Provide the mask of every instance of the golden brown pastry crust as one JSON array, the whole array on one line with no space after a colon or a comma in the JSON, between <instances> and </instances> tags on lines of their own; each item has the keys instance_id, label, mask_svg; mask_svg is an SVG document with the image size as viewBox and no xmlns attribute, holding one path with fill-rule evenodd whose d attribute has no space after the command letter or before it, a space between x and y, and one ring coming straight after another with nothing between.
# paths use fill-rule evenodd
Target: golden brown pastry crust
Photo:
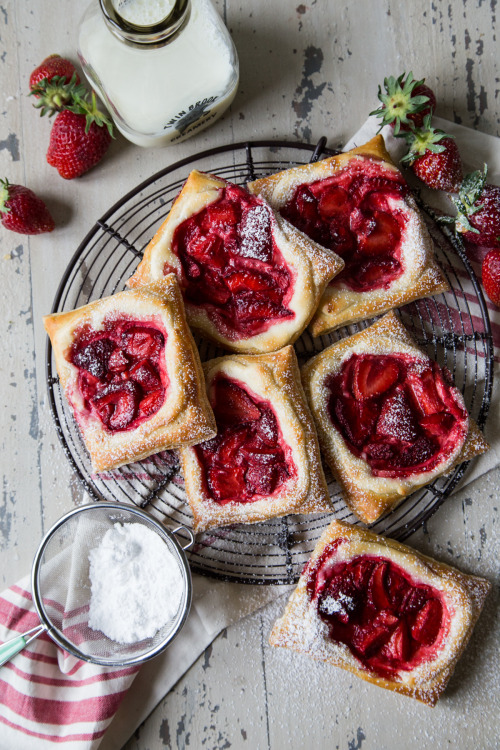
<instances>
[{"instance_id":1,"label":"golden brown pastry crust","mask_svg":"<svg viewBox=\"0 0 500 750\"><path fill-rule=\"evenodd\" d=\"M315 337L340 327L370 318L394 308L418 299L446 291L450 288L434 257L433 243L412 196L408 195L403 199L393 200L394 209L405 212L408 220L405 239L402 245L402 255L405 267L403 275L394 281L388 289L380 289L363 293L351 291L338 279L327 286L309 328ZM378 135L362 146L311 164L301 166L249 183L249 191L265 198L275 210L281 211L300 184L315 182L330 177L340 171L347 169L353 161L378 161L389 171L398 171L387 152L382 136Z\"/></svg>"},{"instance_id":2,"label":"golden brown pastry crust","mask_svg":"<svg viewBox=\"0 0 500 750\"><path fill-rule=\"evenodd\" d=\"M206 396L202 370L198 353L185 319L182 298L174 275L169 275L162 280L141 289L125 291L90 303L73 311L49 315L44 318L44 324L51 341L61 384L77 420L96 472L100 472L142 459L154 453L207 440L216 434L214 417ZM77 384L78 368L72 364L68 356L72 344L81 326L87 324L96 330L102 328L105 318L129 316L138 321L155 323L165 334L164 360L169 382L163 406L135 429L112 432L106 429L100 419L86 408Z\"/></svg>"},{"instance_id":3,"label":"golden brown pastry crust","mask_svg":"<svg viewBox=\"0 0 500 750\"><path fill-rule=\"evenodd\" d=\"M203 363L209 399L215 376L222 373L244 385L259 397L270 402L277 418L284 441L291 448L291 456L298 474L286 481L272 497L245 503L229 503L221 505L214 501L208 493L203 478L201 467L194 448L185 447L180 450L187 497L193 513L195 532L235 523L255 523L275 517L293 513L298 514L329 512L333 511L322 468L318 442L312 418L307 407L300 380L300 373L295 353L292 346L288 346L277 352L261 355L229 355Z\"/></svg>"},{"instance_id":4,"label":"golden brown pastry crust","mask_svg":"<svg viewBox=\"0 0 500 750\"><path fill-rule=\"evenodd\" d=\"M200 330L204 336L231 351L246 353L258 353L276 350L295 341L311 320L327 284L343 267L344 263L338 256L313 242L270 209L273 236L279 249L294 274L294 291L291 299L286 306L295 313L294 318L275 322L270 328L256 335L243 338L229 338L216 327L204 308L186 301L185 305L188 322L192 327ZM134 288L163 277L165 267L174 272L182 286L183 273L180 261L171 248L175 230L183 222L220 198L221 191L228 183L221 179L194 170L189 176L167 217L145 250L144 257L133 276L128 280L127 285Z\"/></svg>"},{"instance_id":5,"label":"golden brown pastry crust","mask_svg":"<svg viewBox=\"0 0 500 750\"><path fill-rule=\"evenodd\" d=\"M489 447L474 421L469 418L469 430L464 442L447 460L436 467L433 471L414 475L404 479L393 479L374 476L366 462L352 453L329 417L326 404L327 394L324 384L327 375L339 369L342 362L355 351L359 352L388 354L402 352L430 361L428 356L419 349L394 312L390 312L369 327L332 345L306 363L302 370L302 379L307 399L314 417L323 454L340 486L345 500L350 509L365 523L372 523L417 489L433 481L437 477L448 472L455 466L486 451Z\"/></svg>"},{"instance_id":6,"label":"golden brown pastry crust","mask_svg":"<svg viewBox=\"0 0 500 750\"><path fill-rule=\"evenodd\" d=\"M373 684L417 699L433 707L447 684L459 659L467 644L491 586L487 580L462 573L456 569L425 556L394 540L378 536L370 531L334 520L322 535L281 618L276 621L270 636L271 645L289 648L342 668ZM332 641L328 636L328 632L318 615L316 601L310 601L307 591L308 572L327 546L336 540L343 540L331 555L334 560L349 560L361 555L376 556L390 560L408 572L416 582L433 586L441 592L452 618L447 637L432 661L420 665L409 671L402 670L392 679L383 678L368 670L354 655L345 644Z\"/></svg>"}]
</instances>

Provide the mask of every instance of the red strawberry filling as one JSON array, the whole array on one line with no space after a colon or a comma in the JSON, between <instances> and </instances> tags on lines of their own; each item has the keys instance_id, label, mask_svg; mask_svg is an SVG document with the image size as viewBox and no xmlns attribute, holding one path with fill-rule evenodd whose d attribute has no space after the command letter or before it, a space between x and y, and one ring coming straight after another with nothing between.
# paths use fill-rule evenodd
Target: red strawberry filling
<instances>
[{"instance_id":1,"label":"red strawberry filling","mask_svg":"<svg viewBox=\"0 0 500 750\"><path fill-rule=\"evenodd\" d=\"M362 292L387 287L404 272L401 256L401 245L406 223L405 211L391 209L390 198L401 198L407 191L407 187L400 175L385 169L375 162L364 160L351 162L349 168L327 178L312 183L299 185L281 213L291 223L321 245L332 250L343 258L345 267L332 283L337 285L340 281L353 291Z\"/></svg>"},{"instance_id":2,"label":"red strawberry filling","mask_svg":"<svg viewBox=\"0 0 500 750\"><path fill-rule=\"evenodd\" d=\"M112 432L133 429L159 410L163 404L168 383L168 377L164 366L161 361L165 345L165 334L152 324L145 324L124 318L116 320L106 320L103 330L95 331L86 325L78 334L71 348L70 361L79 369L78 384L86 409L97 415L105 427Z\"/></svg>"},{"instance_id":3,"label":"red strawberry filling","mask_svg":"<svg viewBox=\"0 0 500 750\"><path fill-rule=\"evenodd\" d=\"M175 231L172 246L182 265L181 285L185 299L205 310L218 330L230 339L253 336L265 331L277 321L293 318L294 314L287 306L293 291L290 271L272 236L272 214L262 201L236 185L229 184L221 192L220 199L180 224Z\"/></svg>"},{"instance_id":4,"label":"red strawberry filling","mask_svg":"<svg viewBox=\"0 0 500 750\"><path fill-rule=\"evenodd\" d=\"M405 478L417 473L428 472L447 459L466 438L468 427L468 418L456 389L451 383L447 374L434 362L423 362L407 355L353 354L343 363L339 373L328 377L324 383L329 391L328 406L330 418L353 454L364 459L369 465L374 476L393 478Z\"/></svg>"},{"instance_id":5,"label":"red strawberry filling","mask_svg":"<svg viewBox=\"0 0 500 750\"><path fill-rule=\"evenodd\" d=\"M435 657L448 632L449 614L441 593L434 587L416 582L403 568L384 558L365 555L341 562L335 562L334 554L339 545L338 540L327 547L310 571L307 584L309 597L317 603L318 615L328 628L330 638L334 641L346 644L355 657L368 669L382 677L390 677L400 670L407 671Z\"/></svg>"},{"instance_id":6,"label":"red strawberry filling","mask_svg":"<svg viewBox=\"0 0 500 750\"><path fill-rule=\"evenodd\" d=\"M194 447L203 472L205 486L210 496L221 505L231 502L247 503L273 495L287 479L294 476L296 472L289 450L281 435L276 416L269 402L259 399L236 381L219 374L214 385L212 404L218 428L217 436Z\"/></svg>"}]
</instances>

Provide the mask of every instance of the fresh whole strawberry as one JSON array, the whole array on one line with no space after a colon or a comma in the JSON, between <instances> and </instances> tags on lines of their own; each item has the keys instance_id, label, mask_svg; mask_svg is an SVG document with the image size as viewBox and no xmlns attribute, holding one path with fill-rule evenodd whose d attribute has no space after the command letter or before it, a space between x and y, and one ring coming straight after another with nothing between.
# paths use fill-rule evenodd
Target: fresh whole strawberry
<instances>
[{"instance_id":1,"label":"fresh whole strawberry","mask_svg":"<svg viewBox=\"0 0 500 750\"><path fill-rule=\"evenodd\" d=\"M75 67L71 61L56 54L54 54L47 57L31 74L29 81L29 87L32 92L44 78L50 83L54 77L63 78L68 84L74 75L77 85L80 81ZM38 97L41 94L35 93L33 94Z\"/></svg>"},{"instance_id":2,"label":"fresh whole strawberry","mask_svg":"<svg viewBox=\"0 0 500 750\"><path fill-rule=\"evenodd\" d=\"M432 115L436 105L436 98L433 92L425 83L425 79L415 80L411 71L407 74L403 73L398 78L392 77L384 78L384 94L380 85L378 91L378 97L382 104L378 109L369 114L381 117L381 128L388 123L394 128L395 136L401 131L407 131L413 128L419 128L423 126L425 116Z\"/></svg>"},{"instance_id":3,"label":"fresh whole strawberry","mask_svg":"<svg viewBox=\"0 0 500 750\"><path fill-rule=\"evenodd\" d=\"M454 193L458 192L463 176L462 162L459 150L453 137L440 130L431 127L431 115L427 115L424 119L424 127L420 129L414 129L404 134L409 146L409 152L401 161L408 165L417 177L429 187L433 189Z\"/></svg>"},{"instance_id":4,"label":"fresh whole strawberry","mask_svg":"<svg viewBox=\"0 0 500 750\"><path fill-rule=\"evenodd\" d=\"M56 168L63 178L70 179L80 176L97 164L107 151L113 136L113 127L111 121L98 109L95 94L88 98L88 93L82 85L76 85L73 80L68 84L60 83L60 79L56 79L59 93L57 98L50 97L52 84L43 80L35 90L40 93L40 100L35 106L41 108L41 114L51 116L58 112L51 131L49 146L47 153L47 162Z\"/></svg>"},{"instance_id":5,"label":"fresh whole strawberry","mask_svg":"<svg viewBox=\"0 0 500 750\"><path fill-rule=\"evenodd\" d=\"M492 302L498 307L500 307L500 249L494 248L488 252L483 261L482 268L482 279L484 288L486 293Z\"/></svg>"},{"instance_id":6,"label":"fresh whole strawberry","mask_svg":"<svg viewBox=\"0 0 500 750\"><path fill-rule=\"evenodd\" d=\"M49 146L47 153L47 162L52 166L56 167L60 175L66 179L72 179L80 176L97 164L104 156L111 142L112 137L107 127L99 124L94 120L89 126L86 114L78 114L69 110L64 110L56 116L51 132Z\"/></svg>"},{"instance_id":7,"label":"fresh whole strawberry","mask_svg":"<svg viewBox=\"0 0 500 750\"><path fill-rule=\"evenodd\" d=\"M6 180L0 180L0 218L3 226L10 230L23 234L32 235L54 231L55 223L44 202L30 189L20 185L11 184Z\"/></svg>"},{"instance_id":8,"label":"fresh whole strawberry","mask_svg":"<svg viewBox=\"0 0 500 750\"><path fill-rule=\"evenodd\" d=\"M478 170L466 176L463 181L457 197L453 201L457 209L457 215L455 219L451 218L444 220L448 223L454 223L456 231L461 233L463 239L470 244L491 247L500 247L500 187L486 183L487 169L485 164L483 171Z\"/></svg>"}]
</instances>

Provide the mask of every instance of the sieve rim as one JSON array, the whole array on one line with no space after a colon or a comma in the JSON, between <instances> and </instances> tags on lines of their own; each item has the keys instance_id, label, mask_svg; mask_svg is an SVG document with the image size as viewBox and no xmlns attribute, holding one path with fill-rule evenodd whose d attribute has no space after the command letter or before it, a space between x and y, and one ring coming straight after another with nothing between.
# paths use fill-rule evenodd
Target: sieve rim
<instances>
[{"instance_id":1,"label":"sieve rim","mask_svg":"<svg viewBox=\"0 0 500 750\"><path fill-rule=\"evenodd\" d=\"M175 536L175 532L169 529L147 512L135 506L112 501L91 503L74 508L58 519L44 535L37 550L32 564L31 583L33 602L41 622L44 626L47 633L56 644L75 657L90 663L102 666L117 667L139 665L155 657L164 650L181 630L188 616L192 601L192 576L185 551ZM124 511L140 518L153 526L159 535L173 544L177 552L179 561L184 572L185 588L183 594L182 613L175 625L169 632L168 636L156 646L140 656L113 658L96 657L83 653L70 641L66 639L48 616L40 594L40 578L41 560L47 546L56 532L63 524L76 515L93 510L103 511L107 510ZM182 527L177 526L175 531Z\"/></svg>"}]
</instances>

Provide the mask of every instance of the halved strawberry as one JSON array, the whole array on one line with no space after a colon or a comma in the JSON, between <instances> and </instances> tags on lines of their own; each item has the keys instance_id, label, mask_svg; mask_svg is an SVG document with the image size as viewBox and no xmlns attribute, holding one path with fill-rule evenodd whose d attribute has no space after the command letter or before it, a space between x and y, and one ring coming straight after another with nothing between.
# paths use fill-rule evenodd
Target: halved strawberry
<instances>
[{"instance_id":1,"label":"halved strawberry","mask_svg":"<svg viewBox=\"0 0 500 750\"><path fill-rule=\"evenodd\" d=\"M216 227L220 229L229 225L230 226L237 224L239 220L239 213L235 205L226 201L221 204L219 203L215 203L208 206L202 220L201 225L203 230L206 231Z\"/></svg>"},{"instance_id":2,"label":"halved strawberry","mask_svg":"<svg viewBox=\"0 0 500 750\"><path fill-rule=\"evenodd\" d=\"M245 481L252 494L264 495L268 496L272 494L276 486L278 477L278 468L273 465L264 465L260 464L255 466L250 466L247 470L245 477Z\"/></svg>"},{"instance_id":3,"label":"halved strawberry","mask_svg":"<svg viewBox=\"0 0 500 750\"><path fill-rule=\"evenodd\" d=\"M129 360L123 351L120 347L116 347L112 353L109 359L108 364L108 369L112 372L123 372L128 368L129 364Z\"/></svg>"},{"instance_id":4,"label":"halved strawberry","mask_svg":"<svg viewBox=\"0 0 500 750\"><path fill-rule=\"evenodd\" d=\"M151 391L156 390L161 387L161 380L158 373L147 358L136 363L129 371L130 378L141 386L146 391Z\"/></svg>"},{"instance_id":5,"label":"halved strawberry","mask_svg":"<svg viewBox=\"0 0 500 750\"><path fill-rule=\"evenodd\" d=\"M223 469L215 466L211 466L208 472L208 482L209 488L215 499L219 502L227 502L231 500L238 500L244 491L244 468L240 466L231 466Z\"/></svg>"},{"instance_id":6,"label":"halved strawberry","mask_svg":"<svg viewBox=\"0 0 500 750\"><path fill-rule=\"evenodd\" d=\"M373 621L375 626L383 626L389 628L391 628L399 622L399 618L397 616L387 609L379 611Z\"/></svg>"},{"instance_id":7,"label":"halved strawberry","mask_svg":"<svg viewBox=\"0 0 500 750\"><path fill-rule=\"evenodd\" d=\"M391 603L385 587L388 568L387 563L381 562L374 569L368 584L367 591L368 602L372 604L378 609L384 609L390 606Z\"/></svg>"},{"instance_id":8,"label":"halved strawberry","mask_svg":"<svg viewBox=\"0 0 500 750\"><path fill-rule=\"evenodd\" d=\"M392 465L397 456L397 448L386 442L378 442L376 441L368 443L364 446L364 449L362 455L364 458L368 459L373 470L379 470Z\"/></svg>"},{"instance_id":9,"label":"halved strawberry","mask_svg":"<svg viewBox=\"0 0 500 750\"><path fill-rule=\"evenodd\" d=\"M148 358L152 359L156 357L161 349L164 340L161 333L152 329L138 328L131 328L126 334L125 352L131 356L139 358Z\"/></svg>"},{"instance_id":10,"label":"halved strawberry","mask_svg":"<svg viewBox=\"0 0 500 750\"><path fill-rule=\"evenodd\" d=\"M349 398L335 399L333 406L333 412L348 440L357 448L361 449L363 445L370 437L374 430L378 414L378 410L376 406L368 401L364 402Z\"/></svg>"},{"instance_id":11,"label":"halved strawberry","mask_svg":"<svg viewBox=\"0 0 500 750\"><path fill-rule=\"evenodd\" d=\"M94 401L95 406L104 424L113 430L123 430L134 420L136 412L136 403L138 396L137 387L129 381L122 384L111 385L99 396Z\"/></svg>"},{"instance_id":12,"label":"halved strawberry","mask_svg":"<svg viewBox=\"0 0 500 750\"><path fill-rule=\"evenodd\" d=\"M411 654L410 638L407 626L405 622L401 621L393 632L390 638L383 648L383 655L392 660L399 662L405 662L410 658Z\"/></svg>"},{"instance_id":13,"label":"halved strawberry","mask_svg":"<svg viewBox=\"0 0 500 750\"><path fill-rule=\"evenodd\" d=\"M349 623L351 619L355 619L357 613L362 605L359 593L353 583L351 576L347 576L336 579L322 592L318 605L320 613L330 618L334 618L345 625Z\"/></svg>"},{"instance_id":14,"label":"halved strawberry","mask_svg":"<svg viewBox=\"0 0 500 750\"><path fill-rule=\"evenodd\" d=\"M337 216L338 214L345 215L349 213L349 197L347 191L340 186L334 186L322 191L318 204L319 213L323 218L328 219Z\"/></svg>"},{"instance_id":15,"label":"halved strawberry","mask_svg":"<svg viewBox=\"0 0 500 750\"><path fill-rule=\"evenodd\" d=\"M99 379L86 370L80 370L78 377L78 387L83 398L87 402L92 400L97 393L100 383Z\"/></svg>"},{"instance_id":16,"label":"halved strawberry","mask_svg":"<svg viewBox=\"0 0 500 750\"><path fill-rule=\"evenodd\" d=\"M215 411L217 420L220 424L229 425L251 422L258 419L261 415L261 411L246 391L235 383L231 382L225 378L221 378L216 382L215 393Z\"/></svg>"},{"instance_id":17,"label":"halved strawberry","mask_svg":"<svg viewBox=\"0 0 500 750\"><path fill-rule=\"evenodd\" d=\"M225 283L225 281L215 269L204 267L203 266L200 277L196 279L196 283L186 290L186 296L196 304L205 303L220 305L225 305L231 298L231 293Z\"/></svg>"},{"instance_id":18,"label":"halved strawberry","mask_svg":"<svg viewBox=\"0 0 500 750\"><path fill-rule=\"evenodd\" d=\"M422 373L418 367L415 371L409 370L407 374L407 383L409 387L415 403L421 411L423 415L428 416L444 410L444 405L439 396L436 388L434 374L429 367Z\"/></svg>"},{"instance_id":19,"label":"halved strawberry","mask_svg":"<svg viewBox=\"0 0 500 750\"><path fill-rule=\"evenodd\" d=\"M374 567L373 563L367 563L366 559L361 558L357 563L352 566L351 575L354 586L359 590L365 589L372 574Z\"/></svg>"},{"instance_id":20,"label":"halved strawberry","mask_svg":"<svg viewBox=\"0 0 500 750\"><path fill-rule=\"evenodd\" d=\"M336 253L342 257L347 257L356 250L357 245L355 236L350 230L345 219L333 217L330 221L329 229L330 241L324 241L319 243L331 248ZM320 241L321 237L316 240Z\"/></svg>"},{"instance_id":21,"label":"halved strawberry","mask_svg":"<svg viewBox=\"0 0 500 750\"><path fill-rule=\"evenodd\" d=\"M389 214L381 211L374 211L372 215L368 218L362 232L358 234L358 244L360 251L367 255L389 255L394 251L401 239L401 233L397 219Z\"/></svg>"},{"instance_id":22,"label":"halved strawberry","mask_svg":"<svg viewBox=\"0 0 500 750\"><path fill-rule=\"evenodd\" d=\"M240 321L249 324L253 322L276 318L290 317L295 314L271 301L269 293L259 292L257 293L242 293L234 301L234 308Z\"/></svg>"},{"instance_id":23,"label":"halved strawberry","mask_svg":"<svg viewBox=\"0 0 500 750\"><path fill-rule=\"evenodd\" d=\"M449 433L455 422L454 417L449 413L444 412L442 413L437 413L426 416L421 419L420 422L421 427L427 432L436 437L440 437Z\"/></svg>"},{"instance_id":24,"label":"halved strawberry","mask_svg":"<svg viewBox=\"0 0 500 750\"><path fill-rule=\"evenodd\" d=\"M355 262L348 271L347 273L341 272L348 280L349 286L355 291L363 292L368 291L374 288L387 288L402 272L402 268L401 264L397 259L378 256L370 256L366 255L366 260Z\"/></svg>"},{"instance_id":25,"label":"halved strawberry","mask_svg":"<svg viewBox=\"0 0 500 750\"><path fill-rule=\"evenodd\" d=\"M226 277L226 283L230 290L234 292L243 290L260 291L271 289L275 286L273 279L268 275L252 270L240 270L242 271L237 271Z\"/></svg>"},{"instance_id":26,"label":"halved strawberry","mask_svg":"<svg viewBox=\"0 0 500 750\"><path fill-rule=\"evenodd\" d=\"M267 448L276 446L278 442L278 429L276 417L271 409L266 407L261 407L261 417L257 425L256 432L256 436Z\"/></svg>"},{"instance_id":27,"label":"halved strawberry","mask_svg":"<svg viewBox=\"0 0 500 750\"><path fill-rule=\"evenodd\" d=\"M402 469L406 467L419 467L423 470L426 463L435 456L438 450L439 446L433 438L422 436L416 439L414 443L404 447L400 452L399 463Z\"/></svg>"},{"instance_id":28,"label":"halved strawberry","mask_svg":"<svg viewBox=\"0 0 500 750\"><path fill-rule=\"evenodd\" d=\"M421 609L427 600L426 591L421 587L408 587L400 604L398 611L400 615L408 615L412 613L415 613Z\"/></svg>"},{"instance_id":29,"label":"halved strawberry","mask_svg":"<svg viewBox=\"0 0 500 750\"><path fill-rule=\"evenodd\" d=\"M418 435L418 424L416 420L407 397L403 391L397 390L394 395L386 399L380 413L376 428L377 435L396 439L400 442L414 443Z\"/></svg>"},{"instance_id":30,"label":"halved strawberry","mask_svg":"<svg viewBox=\"0 0 500 750\"><path fill-rule=\"evenodd\" d=\"M380 649L389 638L389 632L387 628L383 626L377 626L370 624L364 627L357 627L352 638L352 644L355 649L361 653L364 657L368 657L372 654Z\"/></svg>"},{"instance_id":31,"label":"halved strawberry","mask_svg":"<svg viewBox=\"0 0 500 750\"><path fill-rule=\"evenodd\" d=\"M235 432L230 432L223 435L222 440L218 448L217 455L217 462L224 466L230 467L236 465L236 460L248 436L246 429L240 429Z\"/></svg>"},{"instance_id":32,"label":"halved strawberry","mask_svg":"<svg viewBox=\"0 0 500 750\"><path fill-rule=\"evenodd\" d=\"M149 393L140 401L138 409L140 415L144 417L148 417L155 413L160 409L164 402L165 392L163 388L160 388Z\"/></svg>"},{"instance_id":33,"label":"halved strawberry","mask_svg":"<svg viewBox=\"0 0 500 750\"><path fill-rule=\"evenodd\" d=\"M400 373L398 365L394 358L374 358L369 356L360 356L355 360L352 391L356 399L361 400L382 394L386 392L396 384L400 376Z\"/></svg>"},{"instance_id":34,"label":"halved strawberry","mask_svg":"<svg viewBox=\"0 0 500 750\"><path fill-rule=\"evenodd\" d=\"M225 252L222 238L216 235L211 234L207 236L203 235L196 235L189 243L187 247L188 253L197 261L203 264L208 264L212 267L222 269L227 265L227 257Z\"/></svg>"},{"instance_id":35,"label":"halved strawberry","mask_svg":"<svg viewBox=\"0 0 500 750\"><path fill-rule=\"evenodd\" d=\"M418 613L411 629L411 635L417 642L426 645L432 645L435 641L440 631L443 617L443 608L440 602L436 599L429 599Z\"/></svg>"},{"instance_id":36,"label":"halved strawberry","mask_svg":"<svg viewBox=\"0 0 500 750\"><path fill-rule=\"evenodd\" d=\"M111 340L102 336L92 341L75 351L72 358L74 364L78 367L87 371L97 378L102 378L106 373L108 369L108 362L114 347Z\"/></svg>"},{"instance_id":37,"label":"halved strawberry","mask_svg":"<svg viewBox=\"0 0 500 750\"><path fill-rule=\"evenodd\" d=\"M318 211L317 201L310 189L307 185L301 185L298 189L295 196L296 205L300 215L307 221L314 221L319 218Z\"/></svg>"}]
</instances>

